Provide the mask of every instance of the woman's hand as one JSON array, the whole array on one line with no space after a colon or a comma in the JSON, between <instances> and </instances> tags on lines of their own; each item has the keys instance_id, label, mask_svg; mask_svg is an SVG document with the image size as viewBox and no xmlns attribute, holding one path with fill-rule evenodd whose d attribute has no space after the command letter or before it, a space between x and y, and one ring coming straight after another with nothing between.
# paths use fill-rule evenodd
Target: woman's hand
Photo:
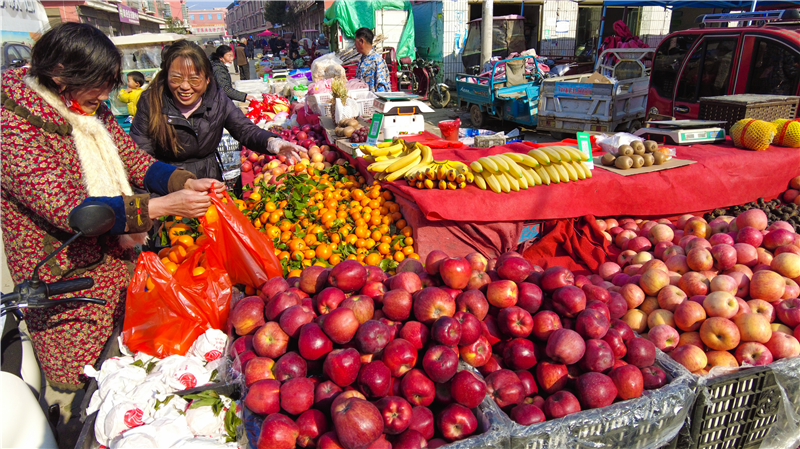
<instances>
[{"instance_id":1,"label":"woman's hand","mask_svg":"<svg viewBox=\"0 0 800 449\"><path fill-rule=\"evenodd\" d=\"M152 198L149 202L149 212L150 218L156 218L169 215L180 216L190 218L197 218L204 215L211 205L211 200L206 191L197 191L186 188L158 198Z\"/></svg>"},{"instance_id":2,"label":"woman's hand","mask_svg":"<svg viewBox=\"0 0 800 449\"><path fill-rule=\"evenodd\" d=\"M245 101L247 102L258 101L258 99L256 96L252 95L247 95Z\"/></svg>"},{"instance_id":3,"label":"woman's hand","mask_svg":"<svg viewBox=\"0 0 800 449\"><path fill-rule=\"evenodd\" d=\"M209 193L213 190L216 194L218 198L222 199L222 194L225 190L225 184L217 180L209 178L204 178L202 179L191 179L187 180L184 186L187 189L199 192Z\"/></svg>"},{"instance_id":4,"label":"woman's hand","mask_svg":"<svg viewBox=\"0 0 800 449\"><path fill-rule=\"evenodd\" d=\"M280 154L286 157L289 164L294 164L300 161L299 151L305 150L300 146L276 137L269 139L267 151L274 154Z\"/></svg>"}]
</instances>

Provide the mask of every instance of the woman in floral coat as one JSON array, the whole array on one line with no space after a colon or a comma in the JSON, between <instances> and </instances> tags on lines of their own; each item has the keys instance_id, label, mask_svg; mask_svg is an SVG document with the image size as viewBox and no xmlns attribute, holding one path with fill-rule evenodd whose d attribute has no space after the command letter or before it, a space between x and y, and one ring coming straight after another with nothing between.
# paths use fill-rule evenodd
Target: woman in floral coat
<instances>
[{"instance_id":1,"label":"woman in floral coat","mask_svg":"<svg viewBox=\"0 0 800 449\"><path fill-rule=\"evenodd\" d=\"M72 390L79 388L84 381L82 374L84 365L95 363L115 324L123 316L125 293L131 277L134 244L142 243L155 218L165 215L201 216L210 205L209 191L223 189L222 184L213 180L196 178L190 173L157 161L138 149L117 123L113 114L102 104L112 89L121 83L121 55L114 45L100 30L86 24L66 23L54 28L44 35L33 48L30 68L6 71L2 78L2 141L0 199L3 240L13 281L17 283L30 276L38 261L75 233L68 225L68 213L85 201L98 201L110 205L116 213L115 226L106 236L80 238L43 267L39 273L43 281L50 282L87 276L95 279L93 288L70 295L106 299L106 306L78 303L27 311L25 318L41 365L50 384L57 388ZM162 196L151 199L149 193L134 194L133 186Z\"/></svg>"}]
</instances>

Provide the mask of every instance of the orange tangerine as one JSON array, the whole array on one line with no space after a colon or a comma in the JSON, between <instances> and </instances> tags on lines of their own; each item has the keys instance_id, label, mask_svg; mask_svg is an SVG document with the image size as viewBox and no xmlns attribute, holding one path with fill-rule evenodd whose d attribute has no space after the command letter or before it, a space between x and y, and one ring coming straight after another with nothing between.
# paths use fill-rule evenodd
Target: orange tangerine
<instances>
[{"instance_id":1,"label":"orange tangerine","mask_svg":"<svg viewBox=\"0 0 800 449\"><path fill-rule=\"evenodd\" d=\"M404 255L408 256L409 255L414 252L414 250L412 246L406 246L402 251Z\"/></svg>"},{"instance_id":2,"label":"orange tangerine","mask_svg":"<svg viewBox=\"0 0 800 449\"><path fill-rule=\"evenodd\" d=\"M287 277L298 277L302 274L302 270L300 269L295 269L289 272Z\"/></svg>"},{"instance_id":3,"label":"orange tangerine","mask_svg":"<svg viewBox=\"0 0 800 449\"><path fill-rule=\"evenodd\" d=\"M187 248L194 245L194 239L189 235L182 235L177 238L177 243L185 248Z\"/></svg>"},{"instance_id":4,"label":"orange tangerine","mask_svg":"<svg viewBox=\"0 0 800 449\"><path fill-rule=\"evenodd\" d=\"M406 227L403 227L400 233L405 236L407 237L411 237L413 233L413 229L409 226L404 226Z\"/></svg>"},{"instance_id":5,"label":"orange tangerine","mask_svg":"<svg viewBox=\"0 0 800 449\"><path fill-rule=\"evenodd\" d=\"M303 238L303 240L307 246L311 246L317 243L317 239L315 235L310 233Z\"/></svg>"},{"instance_id":6,"label":"orange tangerine","mask_svg":"<svg viewBox=\"0 0 800 449\"><path fill-rule=\"evenodd\" d=\"M360 238L356 240L355 244L356 248L364 248L366 245L366 240Z\"/></svg>"},{"instance_id":7,"label":"orange tangerine","mask_svg":"<svg viewBox=\"0 0 800 449\"><path fill-rule=\"evenodd\" d=\"M377 230L374 230L371 234L370 236L373 240L378 241L380 241L382 236L381 232Z\"/></svg>"},{"instance_id":8,"label":"orange tangerine","mask_svg":"<svg viewBox=\"0 0 800 449\"><path fill-rule=\"evenodd\" d=\"M252 192L249 196L247 200L252 203L258 203L261 199L261 194L257 192Z\"/></svg>"},{"instance_id":9,"label":"orange tangerine","mask_svg":"<svg viewBox=\"0 0 800 449\"><path fill-rule=\"evenodd\" d=\"M364 262L368 265L378 266L380 263L382 259L381 255L373 252L373 253L368 254L365 259Z\"/></svg>"},{"instance_id":10,"label":"orange tangerine","mask_svg":"<svg viewBox=\"0 0 800 449\"><path fill-rule=\"evenodd\" d=\"M302 239L297 238L293 239L289 242L289 247L291 251L301 251L306 249L306 244Z\"/></svg>"},{"instance_id":11,"label":"orange tangerine","mask_svg":"<svg viewBox=\"0 0 800 449\"><path fill-rule=\"evenodd\" d=\"M408 257L413 259L420 260L420 256L416 253L412 252Z\"/></svg>"},{"instance_id":12,"label":"orange tangerine","mask_svg":"<svg viewBox=\"0 0 800 449\"><path fill-rule=\"evenodd\" d=\"M158 255L159 259L163 259L168 257L169 252L171 248L167 247L165 247L158 252Z\"/></svg>"},{"instance_id":13,"label":"orange tangerine","mask_svg":"<svg viewBox=\"0 0 800 449\"><path fill-rule=\"evenodd\" d=\"M281 230L282 231L289 231L293 228L293 224L290 221L286 220L282 220L278 225L278 226Z\"/></svg>"},{"instance_id":14,"label":"orange tangerine","mask_svg":"<svg viewBox=\"0 0 800 449\"><path fill-rule=\"evenodd\" d=\"M268 202L267 202L265 206L265 210L270 213L275 211L276 210L276 206L274 202L270 201Z\"/></svg>"},{"instance_id":15,"label":"orange tangerine","mask_svg":"<svg viewBox=\"0 0 800 449\"><path fill-rule=\"evenodd\" d=\"M208 209L205 215L206 220L210 223L214 223L218 221L219 217L218 212L215 206L211 205Z\"/></svg>"},{"instance_id":16,"label":"orange tangerine","mask_svg":"<svg viewBox=\"0 0 800 449\"><path fill-rule=\"evenodd\" d=\"M402 251L398 251L394 253L394 259L396 262L400 262L405 259L405 256Z\"/></svg>"},{"instance_id":17,"label":"orange tangerine","mask_svg":"<svg viewBox=\"0 0 800 449\"><path fill-rule=\"evenodd\" d=\"M346 257L347 260L357 260L357 256L353 254L351 254Z\"/></svg>"},{"instance_id":18,"label":"orange tangerine","mask_svg":"<svg viewBox=\"0 0 800 449\"><path fill-rule=\"evenodd\" d=\"M249 296L251 296L255 294L256 293L255 288L252 287L248 285L246 286L245 287L245 294Z\"/></svg>"},{"instance_id":19,"label":"orange tangerine","mask_svg":"<svg viewBox=\"0 0 800 449\"><path fill-rule=\"evenodd\" d=\"M395 223L396 228L400 230L401 229L405 228L407 225L407 224L406 220L402 219L398 220Z\"/></svg>"},{"instance_id":20,"label":"orange tangerine","mask_svg":"<svg viewBox=\"0 0 800 449\"><path fill-rule=\"evenodd\" d=\"M341 237L340 234L336 233L337 234L332 234L329 238L332 243L337 244L341 241Z\"/></svg>"},{"instance_id":21,"label":"orange tangerine","mask_svg":"<svg viewBox=\"0 0 800 449\"><path fill-rule=\"evenodd\" d=\"M366 254L360 254L362 253L358 254L357 253L356 260L359 262L363 264L366 257Z\"/></svg>"},{"instance_id":22,"label":"orange tangerine","mask_svg":"<svg viewBox=\"0 0 800 449\"><path fill-rule=\"evenodd\" d=\"M332 254L330 258L328 259L328 263L332 265L336 265L341 262L341 258L340 254Z\"/></svg>"},{"instance_id":23,"label":"orange tangerine","mask_svg":"<svg viewBox=\"0 0 800 449\"><path fill-rule=\"evenodd\" d=\"M369 249L370 249L375 246L376 242L371 238L367 238L365 241L365 247Z\"/></svg>"},{"instance_id":24,"label":"orange tangerine","mask_svg":"<svg viewBox=\"0 0 800 449\"><path fill-rule=\"evenodd\" d=\"M289 259L290 257L290 253L286 251L281 251L277 256L279 260Z\"/></svg>"},{"instance_id":25,"label":"orange tangerine","mask_svg":"<svg viewBox=\"0 0 800 449\"><path fill-rule=\"evenodd\" d=\"M355 189L351 191L350 195L353 199L357 201L361 201L364 197L364 192L360 189Z\"/></svg>"},{"instance_id":26,"label":"orange tangerine","mask_svg":"<svg viewBox=\"0 0 800 449\"><path fill-rule=\"evenodd\" d=\"M355 244L355 243L358 239L358 237L354 234L350 234L345 237L345 242L348 244Z\"/></svg>"},{"instance_id":27,"label":"orange tangerine","mask_svg":"<svg viewBox=\"0 0 800 449\"><path fill-rule=\"evenodd\" d=\"M182 262L185 258L187 254L186 249L182 246L176 246L171 249L168 257L171 262L178 264Z\"/></svg>"},{"instance_id":28,"label":"orange tangerine","mask_svg":"<svg viewBox=\"0 0 800 449\"><path fill-rule=\"evenodd\" d=\"M327 260L331 257L332 253L332 252L331 248L327 245L325 244L321 244L316 247L315 252L315 256L320 259Z\"/></svg>"},{"instance_id":29,"label":"orange tangerine","mask_svg":"<svg viewBox=\"0 0 800 449\"><path fill-rule=\"evenodd\" d=\"M389 254L391 250L389 243L385 242L378 244L378 252L383 255Z\"/></svg>"},{"instance_id":30,"label":"orange tangerine","mask_svg":"<svg viewBox=\"0 0 800 449\"><path fill-rule=\"evenodd\" d=\"M383 235L380 240L380 242L389 244L392 240L392 237L388 235Z\"/></svg>"},{"instance_id":31,"label":"orange tangerine","mask_svg":"<svg viewBox=\"0 0 800 449\"><path fill-rule=\"evenodd\" d=\"M270 227L266 229L266 233L269 238L274 240L274 239L279 237L281 233L281 229L276 226L270 226Z\"/></svg>"},{"instance_id":32,"label":"orange tangerine","mask_svg":"<svg viewBox=\"0 0 800 449\"><path fill-rule=\"evenodd\" d=\"M280 241L283 242L287 242L292 239L293 235L290 231L283 231L282 233L281 231Z\"/></svg>"},{"instance_id":33,"label":"orange tangerine","mask_svg":"<svg viewBox=\"0 0 800 449\"><path fill-rule=\"evenodd\" d=\"M291 253L291 259L296 261L300 261L304 259L304 256L303 251L296 250Z\"/></svg>"},{"instance_id":34,"label":"orange tangerine","mask_svg":"<svg viewBox=\"0 0 800 449\"><path fill-rule=\"evenodd\" d=\"M166 262L165 267L168 273L172 275L176 272L178 268L178 264L171 261L167 263Z\"/></svg>"},{"instance_id":35,"label":"orange tangerine","mask_svg":"<svg viewBox=\"0 0 800 449\"><path fill-rule=\"evenodd\" d=\"M369 222L371 226L378 226L382 224L382 218L380 215L376 215L372 217Z\"/></svg>"},{"instance_id":36,"label":"orange tangerine","mask_svg":"<svg viewBox=\"0 0 800 449\"><path fill-rule=\"evenodd\" d=\"M194 277L201 276L206 271L205 268L201 267L197 267L192 270L192 276Z\"/></svg>"},{"instance_id":37,"label":"orange tangerine","mask_svg":"<svg viewBox=\"0 0 800 449\"><path fill-rule=\"evenodd\" d=\"M413 245L414 241L413 237L409 237L411 236L404 238L404 243L406 246L410 246Z\"/></svg>"},{"instance_id":38,"label":"orange tangerine","mask_svg":"<svg viewBox=\"0 0 800 449\"><path fill-rule=\"evenodd\" d=\"M315 250L309 249L307 249L303 251L304 257L306 259L312 259L316 257L316 255Z\"/></svg>"},{"instance_id":39,"label":"orange tangerine","mask_svg":"<svg viewBox=\"0 0 800 449\"><path fill-rule=\"evenodd\" d=\"M273 224L277 223L282 217L283 216L277 212L279 211L274 211L268 215L268 221ZM267 215L267 212L263 213Z\"/></svg>"},{"instance_id":40,"label":"orange tangerine","mask_svg":"<svg viewBox=\"0 0 800 449\"><path fill-rule=\"evenodd\" d=\"M147 291L151 291L155 289L155 284L151 277L148 276L146 283L146 289Z\"/></svg>"}]
</instances>

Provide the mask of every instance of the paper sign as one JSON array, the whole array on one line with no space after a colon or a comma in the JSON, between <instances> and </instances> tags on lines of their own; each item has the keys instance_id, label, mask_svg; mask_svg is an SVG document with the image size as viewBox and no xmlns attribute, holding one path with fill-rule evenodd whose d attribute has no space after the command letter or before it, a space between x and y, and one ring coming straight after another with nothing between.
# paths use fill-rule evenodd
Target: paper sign
<instances>
[{"instance_id":1,"label":"paper sign","mask_svg":"<svg viewBox=\"0 0 800 449\"><path fill-rule=\"evenodd\" d=\"M549 27L555 27L556 25L556 18L554 17L547 17L545 21L545 25Z\"/></svg>"},{"instance_id":2,"label":"paper sign","mask_svg":"<svg viewBox=\"0 0 800 449\"><path fill-rule=\"evenodd\" d=\"M367 144L373 146L377 144L377 139L382 126L383 114L375 113L377 114L373 114L372 120L370 128L368 135Z\"/></svg>"},{"instance_id":3,"label":"paper sign","mask_svg":"<svg viewBox=\"0 0 800 449\"><path fill-rule=\"evenodd\" d=\"M588 133L582 132L577 133L578 146L579 152L580 150L584 157L583 161L588 165L590 170L594 168L594 162L592 157L592 153L590 137Z\"/></svg>"},{"instance_id":4,"label":"paper sign","mask_svg":"<svg viewBox=\"0 0 800 449\"><path fill-rule=\"evenodd\" d=\"M555 30L556 33L565 33L569 32L569 21L556 21L556 25Z\"/></svg>"},{"instance_id":5,"label":"paper sign","mask_svg":"<svg viewBox=\"0 0 800 449\"><path fill-rule=\"evenodd\" d=\"M541 232L542 222L525 222L519 238L518 241L518 245L531 240L538 238Z\"/></svg>"}]
</instances>

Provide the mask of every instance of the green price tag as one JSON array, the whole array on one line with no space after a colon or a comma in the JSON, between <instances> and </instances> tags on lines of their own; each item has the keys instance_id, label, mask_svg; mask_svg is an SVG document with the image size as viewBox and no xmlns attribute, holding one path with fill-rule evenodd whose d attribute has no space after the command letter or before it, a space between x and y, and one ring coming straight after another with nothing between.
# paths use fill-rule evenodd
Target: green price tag
<instances>
[{"instance_id":1,"label":"green price tag","mask_svg":"<svg viewBox=\"0 0 800 449\"><path fill-rule=\"evenodd\" d=\"M376 145L378 141L378 136L382 126L383 114L375 113L377 114L373 114L372 121L368 135L367 144L372 145Z\"/></svg>"},{"instance_id":2,"label":"green price tag","mask_svg":"<svg viewBox=\"0 0 800 449\"><path fill-rule=\"evenodd\" d=\"M577 135L578 144L578 148L584 156L584 160L590 169L594 169L594 165L592 156L591 143L590 137L588 133L582 132L578 132Z\"/></svg>"}]
</instances>

